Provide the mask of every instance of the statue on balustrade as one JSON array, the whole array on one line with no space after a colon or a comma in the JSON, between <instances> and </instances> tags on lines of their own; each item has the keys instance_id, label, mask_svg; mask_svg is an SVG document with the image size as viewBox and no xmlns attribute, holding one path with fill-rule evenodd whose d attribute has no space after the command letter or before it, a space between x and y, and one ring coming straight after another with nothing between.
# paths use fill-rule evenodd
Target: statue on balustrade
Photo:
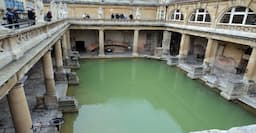
<instances>
[{"instance_id":1,"label":"statue on balustrade","mask_svg":"<svg viewBox=\"0 0 256 133\"><path fill-rule=\"evenodd\" d=\"M104 13L103 14L103 9L104 8L100 7L98 9L98 17L99 19L103 19Z\"/></svg>"},{"instance_id":2,"label":"statue on balustrade","mask_svg":"<svg viewBox=\"0 0 256 133\"><path fill-rule=\"evenodd\" d=\"M44 21L44 8L42 0L37 0L33 1L35 2L35 7L36 21L37 25L39 23L43 23Z\"/></svg>"}]
</instances>

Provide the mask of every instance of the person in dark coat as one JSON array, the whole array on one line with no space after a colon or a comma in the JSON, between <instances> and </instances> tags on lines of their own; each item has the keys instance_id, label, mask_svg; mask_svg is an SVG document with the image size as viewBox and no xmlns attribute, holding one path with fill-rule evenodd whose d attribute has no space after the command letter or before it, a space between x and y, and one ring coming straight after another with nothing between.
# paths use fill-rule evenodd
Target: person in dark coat
<instances>
[{"instance_id":1,"label":"person in dark coat","mask_svg":"<svg viewBox=\"0 0 256 133\"><path fill-rule=\"evenodd\" d=\"M120 17L119 13L118 15L117 13L115 16L116 19L119 19Z\"/></svg>"},{"instance_id":2,"label":"person in dark coat","mask_svg":"<svg viewBox=\"0 0 256 133\"><path fill-rule=\"evenodd\" d=\"M10 8L7 8L6 18L7 20L8 25L9 24L13 24L14 15ZM12 29L12 26L9 26L10 29Z\"/></svg>"},{"instance_id":3,"label":"person in dark coat","mask_svg":"<svg viewBox=\"0 0 256 133\"><path fill-rule=\"evenodd\" d=\"M36 18L35 14L34 9L30 9L32 10L28 10L28 17L29 21L33 22L32 23L32 25L35 25L35 18Z\"/></svg>"},{"instance_id":4,"label":"person in dark coat","mask_svg":"<svg viewBox=\"0 0 256 133\"><path fill-rule=\"evenodd\" d=\"M129 16L130 20L133 20L133 15L131 13Z\"/></svg>"},{"instance_id":5,"label":"person in dark coat","mask_svg":"<svg viewBox=\"0 0 256 133\"><path fill-rule=\"evenodd\" d=\"M19 23L18 25L20 17L19 16L17 10L14 8L12 11L14 15L13 23L15 24L15 28L19 28Z\"/></svg>"},{"instance_id":6,"label":"person in dark coat","mask_svg":"<svg viewBox=\"0 0 256 133\"><path fill-rule=\"evenodd\" d=\"M50 22L52 18L52 14L51 11L48 11L45 17L46 21Z\"/></svg>"},{"instance_id":7,"label":"person in dark coat","mask_svg":"<svg viewBox=\"0 0 256 133\"><path fill-rule=\"evenodd\" d=\"M111 19L115 19L115 15L113 14L111 14Z\"/></svg>"},{"instance_id":8,"label":"person in dark coat","mask_svg":"<svg viewBox=\"0 0 256 133\"><path fill-rule=\"evenodd\" d=\"M120 14L120 19L125 19L125 18L124 14Z\"/></svg>"}]
</instances>

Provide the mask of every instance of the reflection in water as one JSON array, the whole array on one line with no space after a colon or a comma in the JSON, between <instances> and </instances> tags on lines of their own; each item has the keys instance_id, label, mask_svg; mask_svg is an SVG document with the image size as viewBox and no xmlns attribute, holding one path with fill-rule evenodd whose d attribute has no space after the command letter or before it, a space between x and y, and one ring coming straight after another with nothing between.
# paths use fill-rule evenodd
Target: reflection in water
<instances>
[{"instance_id":1,"label":"reflection in water","mask_svg":"<svg viewBox=\"0 0 256 133\"><path fill-rule=\"evenodd\" d=\"M100 62L99 69L99 73L100 77L99 75L100 79L100 82L104 82L105 75L104 68L104 60L101 60Z\"/></svg>"},{"instance_id":2,"label":"reflection in water","mask_svg":"<svg viewBox=\"0 0 256 133\"><path fill-rule=\"evenodd\" d=\"M131 61L131 66L132 64L131 69L131 76L132 78L130 79L134 81L136 76L136 63L133 59L133 61Z\"/></svg>"},{"instance_id":3,"label":"reflection in water","mask_svg":"<svg viewBox=\"0 0 256 133\"><path fill-rule=\"evenodd\" d=\"M75 127L74 133L82 133L84 132L89 133L159 133L183 133L182 129L172 117L166 111L162 110L158 110L153 107L149 102L145 101L137 101L118 99L111 99L106 103L102 104L88 105L84 105L80 110L80 115L75 122Z\"/></svg>"},{"instance_id":4,"label":"reflection in water","mask_svg":"<svg viewBox=\"0 0 256 133\"><path fill-rule=\"evenodd\" d=\"M79 112L78 116L69 115L65 115L65 121L63 133L91 133L159 133L163 133L167 132L176 133L180 133L199 130L211 129L215 128L220 129L227 129L236 126L246 125L255 123L256 117L242 109L238 106L225 100L205 86L194 80L188 79L184 74L173 67L169 67L164 63L152 60L139 60L141 59L131 60L92 60L81 62L81 68L78 72L80 79L80 86L68 90L70 95L74 95L82 106Z\"/></svg>"}]
</instances>

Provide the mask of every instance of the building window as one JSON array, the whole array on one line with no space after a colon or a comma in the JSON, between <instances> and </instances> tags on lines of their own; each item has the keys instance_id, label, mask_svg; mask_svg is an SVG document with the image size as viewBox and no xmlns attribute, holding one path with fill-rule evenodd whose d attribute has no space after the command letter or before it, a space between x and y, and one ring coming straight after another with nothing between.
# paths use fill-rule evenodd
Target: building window
<instances>
[{"instance_id":1,"label":"building window","mask_svg":"<svg viewBox=\"0 0 256 133\"><path fill-rule=\"evenodd\" d=\"M206 9L196 9L192 14L190 18L190 21L199 22L210 22L211 20L210 15Z\"/></svg>"},{"instance_id":2,"label":"building window","mask_svg":"<svg viewBox=\"0 0 256 133\"><path fill-rule=\"evenodd\" d=\"M171 20L179 21L184 20L184 16L183 15L179 9L175 9L177 10L174 10L171 16Z\"/></svg>"},{"instance_id":3,"label":"building window","mask_svg":"<svg viewBox=\"0 0 256 133\"><path fill-rule=\"evenodd\" d=\"M227 11L223 16L220 21L220 23L234 24L251 25L256 25L256 16L255 11L254 13L251 9L244 7L233 7L233 8Z\"/></svg>"}]
</instances>

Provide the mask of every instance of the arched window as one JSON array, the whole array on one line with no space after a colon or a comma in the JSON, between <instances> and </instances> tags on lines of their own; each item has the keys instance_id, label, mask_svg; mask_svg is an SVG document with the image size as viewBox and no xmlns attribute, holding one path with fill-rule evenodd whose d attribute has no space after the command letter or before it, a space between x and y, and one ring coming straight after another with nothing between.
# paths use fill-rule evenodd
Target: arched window
<instances>
[{"instance_id":1,"label":"arched window","mask_svg":"<svg viewBox=\"0 0 256 133\"><path fill-rule=\"evenodd\" d=\"M171 20L174 20L179 21L184 20L184 16L183 15L179 9L175 9L177 10L174 10L171 16Z\"/></svg>"},{"instance_id":2,"label":"arched window","mask_svg":"<svg viewBox=\"0 0 256 133\"><path fill-rule=\"evenodd\" d=\"M210 22L211 20L210 15L206 9L201 9L203 8L199 9L196 9L192 14L190 18L190 21L199 22Z\"/></svg>"},{"instance_id":3,"label":"arched window","mask_svg":"<svg viewBox=\"0 0 256 133\"><path fill-rule=\"evenodd\" d=\"M256 25L256 16L255 12L254 12L250 9L246 7L241 7L241 6L239 7L234 7L227 11L222 17L220 21L220 23L236 24L249 25Z\"/></svg>"}]
</instances>

